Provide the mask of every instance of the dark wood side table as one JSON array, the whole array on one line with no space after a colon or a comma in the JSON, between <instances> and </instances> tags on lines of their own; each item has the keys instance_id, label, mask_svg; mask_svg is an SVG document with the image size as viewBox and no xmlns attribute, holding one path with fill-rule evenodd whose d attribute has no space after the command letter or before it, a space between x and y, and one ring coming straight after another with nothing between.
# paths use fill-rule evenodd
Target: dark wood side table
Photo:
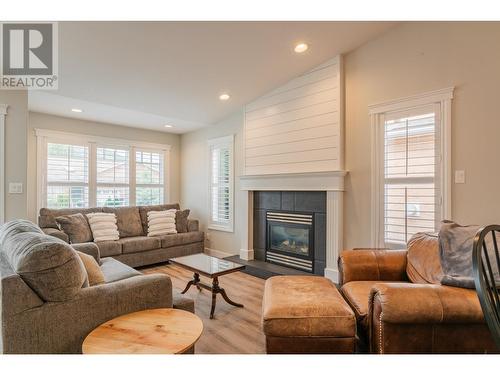
<instances>
[{"instance_id":1,"label":"dark wood side table","mask_svg":"<svg viewBox=\"0 0 500 375\"><path fill-rule=\"evenodd\" d=\"M244 307L242 304L232 301L227 295L224 289L219 286L218 277L227 274L239 271L245 268L245 266L240 264L207 255L207 254L200 253L191 255L169 259L170 261L184 268L194 272L193 279L189 281L185 288L181 293L183 294L187 292L191 286L195 286L200 290L202 288L211 291L212 295L212 302L210 315L210 319L213 319L216 305L216 297L219 293L227 303L237 307ZM200 274L212 279L212 286L203 283L200 279Z\"/></svg>"}]
</instances>

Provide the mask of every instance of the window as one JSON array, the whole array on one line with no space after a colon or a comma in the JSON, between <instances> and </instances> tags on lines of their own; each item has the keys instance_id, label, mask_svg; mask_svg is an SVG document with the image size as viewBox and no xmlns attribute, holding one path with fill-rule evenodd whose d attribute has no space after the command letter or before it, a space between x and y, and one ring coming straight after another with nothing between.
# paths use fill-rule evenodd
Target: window
<instances>
[{"instance_id":1,"label":"window","mask_svg":"<svg viewBox=\"0 0 500 375\"><path fill-rule=\"evenodd\" d=\"M161 204L163 201L164 183L163 168L163 162L164 158L163 153L137 150L135 154L136 158L136 201L138 205L154 205Z\"/></svg>"},{"instance_id":2,"label":"window","mask_svg":"<svg viewBox=\"0 0 500 375\"><path fill-rule=\"evenodd\" d=\"M129 149L119 149L111 147L97 147L97 206L102 206L117 207L129 205Z\"/></svg>"},{"instance_id":3,"label":"window","mask_svg":"<svg viewBox=\"0 0 500 375\"><path fill-rule=\"evenodd\" d=\"M209 228L213 229L233 232L233 135L215 139L209 141L209 195L210 205L209 209L210 215L210 221Z\"/></svg>"},{"instance_id":4,"label":"window","mask_svg":"<svg viewBox=\"0 0 500 375\"><path fill-rule=\"evenodd\" d=\"M373 146L373 220L374 227L373 234L374 246L395 248L404 246L413 235L419 232L435 232L438 228L441 220L450 217L449 204L449 112L452 90L438 95L433 93L371 108L374 141Z\"/></svg>"},{"instance_id":5,"label":"window","mask_svg":"<svg viewBox=\"0 0 500 375\"><path fill-rule=\"evenodd\" d=\"M47 207L51 208L84 207L88 207L88 147L80 145L63 144L55 143L47 143L47 168L46 185Z\"/></svg>"},{"instance_id":6,"label":"window","mask_svg":"<svg viewBox=\"0 0 500 375\"><path fill-rule=\"evenodd\" d=\"M169 146L146 144L137 147L135 142L129 144L125 141L50 131L37 129L38 167L38 183L39 189L38 207L58 208L103 206L116 207L132 205L148 205L163 204L167 196L167 190L165 165L169 155Z\"/></svg>"}]
</instances>

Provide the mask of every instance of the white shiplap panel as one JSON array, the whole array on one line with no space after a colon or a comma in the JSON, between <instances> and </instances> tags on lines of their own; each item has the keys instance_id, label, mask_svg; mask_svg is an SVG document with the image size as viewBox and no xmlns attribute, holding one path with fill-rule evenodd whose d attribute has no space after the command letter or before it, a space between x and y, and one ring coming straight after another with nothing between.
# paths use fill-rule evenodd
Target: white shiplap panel
<instances>
[{"instance_id":1,"label":"white shiplap panel","mask_svg":"<svg viewBox=\"0 0 500 375\"><path fill-rule=\"evenodd\" d=\"M310 84L314 82L318 82L328 78L333 78L337 76L338 72L338 64L335 64L313 71L304 74L290 81L286 84L272 91L253 102L249 104L254 105L258 100L268 98L276 95L280 95L287 91Z\"/></svg>"},{"instance_id":2,"label":"white shiplap panel","mask_svg":"<svg viewBox=\"0 0 500 375\"><path fill-rule=\"evenodd\" d=\"M317 149L310 151L296 152L292 150L283 154L271 155L267 155L255 157L247 157L246 162L246 166L261 166L275 164L279 164L296 163L313 161L336 160L336 147L329 147L331 148Z\"/></svg>"},{"instance_id":3,"label":"white shiplap panel","mask_svg":"<svg viewBox=\"0 0 500 375\"><path fill-rule=\"evenodd\" d=\"M311 129L306 129L298 131L287 133L282 134L277 137L264 137L254 138L246 141L246 147L247 149L255 147L259 147L263 146L290 143L289 147L293 151L294 147L293 143L300 140L311 139L316 139L321 137L338 136L338 128L330 125L326 125L324 126Z\"/></svg>"},{"instance_id":4,"label":"white shiplap panel","mask_svg":"<svg viewBox=\"0 0 500 375\"><path fill-rule=\"evenodd\" d=\"M289 152L293 148L293 152L306 151L310 151L318 149L322 149L338 145L337 144L336 136L330 136L328 137L324 137L309 139L303 139L293 142L289 142L278 144L271 144L273 145L255 147L246 149L246 154L247 158L269 155L282 154Z\"/></svg>"},{"instance_id":5,"label":"white shiplap panel","mask_svg":"<svg viewBox=\"0 0 500 375\"><path fill-rule=\"evenodd\" d=\"M328 125L334 125L338 127L338 116L336 112L332 112L312 117L280 124L256 129L248 129L246 133L246 139L249 140L256 138L272 136L295 131L299 131Z\"/></svg>"},{"instance_id":6,"label":"white shiplap panel","mask_svg":"<svg viewBox=\"0 0 500 375\"><path fill-rule=\"evenodd\" d=\"M259 99L258 100L246 105L246 110L248 114L254 111L274 105L310 95L327 90L337 88L337 77L332 78L327 78L323 80L307 84L287 91L277 95Z\"/></svg>"},{"instance_id":7,"label":"white shiplap panel","mask_svg":"<svg viewBox=\"0 0 500 375\"><path fill-rule=\"evenodd\" d=\"M338 109L338 103L336 100L332 100L321 103L304 107L298 107L298 109L254 120L246 121L247 128L250 129L260 128L277 124L313 117L323 113L336 112Z\"/></svg>"},{"instance_id":8,"label":"white shiplap panel","mask_svg":"<svg viewBox=\"0 0 500 375\"><path fill-rule=\"evenodd\" d=\"M247 175L255 175L278 174L298 173L311 172L320 172L335 171L339 170L339 164L337 160L330 160L326 161L321 161L307 162L295 163L272 165L265 166L247 167L246 169Z\"/></svg>"},{"instance_id":9,"label":"white shiplap panel","mask_svg":"<svg viewBox=\"0 0 500 375\"><path fill-rule=\"evenodd\" d=\"M332 171L339 170L342 163L342 111L340 57L337 57L309 71L247 105L245 111L245 175L251 175Z\"/></svg>"},{"instance_id":10,"label":"white shiplap panel","mask_svg":"<svg viewBox=\"0 0 500 375\"><path fill-rule=\"evenodd\" d=\"M310 95L306 95L302 97L289 101L284 102L264 108L249 112L247 112L246 119L247 121L251 121L287 112L301 108L307 107L329 101L336 101L338 93L336 89L332 88L321 92Z\"/></svg>"}]
</instances>

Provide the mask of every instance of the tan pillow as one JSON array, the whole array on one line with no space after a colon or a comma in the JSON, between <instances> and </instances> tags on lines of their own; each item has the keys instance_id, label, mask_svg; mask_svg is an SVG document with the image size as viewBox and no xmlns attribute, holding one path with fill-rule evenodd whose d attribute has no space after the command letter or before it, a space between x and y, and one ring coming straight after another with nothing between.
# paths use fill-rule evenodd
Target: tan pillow
<instances>
[{"instance_id":1,"label":"tan pillow","mask_svg":"<svg viewBox=\"0 0 500 375\"><path fill-rule=\"evenodd\" d=\"M188 228L188 217L190 212L189 208L184 210L177 210L175 219L176 223L176 229L178 233L186 233L189 231Z\"/></svg>"},{"instance_id":2,"label":"tan pillow","mask_svg":"<svg viewBox=\"0 0 500 375\"><path fill-rule=\"evenodd\" d=\"M437 234L423 233L416 233L408 242L407 265L406 271L409 279L412 283L421 284L440 284L443 276L443 272L441 265L439 250L439 243Z\"/></svg>"},{"instance_id":3,"label":"tan pillow","mask_svg":"<svg viewBox=\"0 0 500 375\"><path fill-rule=\"evenodd\" d=\"M119 240L119 234L116 222L117 222L115 213L91 213L86 215L91 229L94 240L94 242L107 241L114 241Z\"/></svg>"},{"instance_id":4,"label":"tan pillow","mask_svg":"<svg viewBox=\"0 0 500 375\"><path fill-rule=\"evenodd\" d=\"M87 272L88 278L89 286L99 285L105 283L104 275L100 267L95 258L87 254L77 251L78 254L83 263L84 266Z\"/></svg>"},{"instance_id":5,"label":"tan pillow","mask_svg":"<svg viewBox=\"0 0 500 375\"><path fill-rule=\"evenodd\" d=\"M88 222L85 216L80 213L75 214L55 217L55 220L61 229L69 238L69 243L78 243L91 242L93 239L91 230Z\"/></svg>"}]
</instances>

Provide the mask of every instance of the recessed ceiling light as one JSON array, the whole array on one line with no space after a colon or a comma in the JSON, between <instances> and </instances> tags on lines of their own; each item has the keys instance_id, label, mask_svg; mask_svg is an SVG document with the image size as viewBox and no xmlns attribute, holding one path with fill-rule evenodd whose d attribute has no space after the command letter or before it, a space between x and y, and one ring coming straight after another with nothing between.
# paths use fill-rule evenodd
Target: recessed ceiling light
<instances>
[{"instance_id":1,"label":"recessed ceiling light","mask_svg":"<svg viewBox=\"0 0 500 375\"><path fill-rule=\"evenodd\" d=\"M76 108L72 108L71 111L77 113L82 113L83 111L83 110Z\"/></svg>"},{"instance_id":2,"label":"recessed ceiling light","mask_svg":"<svg viewBox=\"0 0 500 375\"><path fill-rule=\"evenodd\" d=\"M165 128L171 128L174 126L170 125L164 125Z\"/></svg>"},{"instance_id":3,"label":"recessed ceiling light","mask_svg":"<svg viewBox=\"0 0 500 375\"><path fill-rule=\"evenodd\" d=\"M219 97L219 98L221 101L225 101L229 100L230 96L229 94L225 93L223 95L222 93Z\"/></svg>"},{"instance_id":4,"label":"recessed ceiling light","mask_svg":"<svg viewBox=\"0 0 500 375\"><path fill-rule=\"evenodd\" d=\"M308 48L308 45L305 43L300 43L295 46L294 51L297 53L301 53L305 52Z\"/></svg>"}]
</instances>

